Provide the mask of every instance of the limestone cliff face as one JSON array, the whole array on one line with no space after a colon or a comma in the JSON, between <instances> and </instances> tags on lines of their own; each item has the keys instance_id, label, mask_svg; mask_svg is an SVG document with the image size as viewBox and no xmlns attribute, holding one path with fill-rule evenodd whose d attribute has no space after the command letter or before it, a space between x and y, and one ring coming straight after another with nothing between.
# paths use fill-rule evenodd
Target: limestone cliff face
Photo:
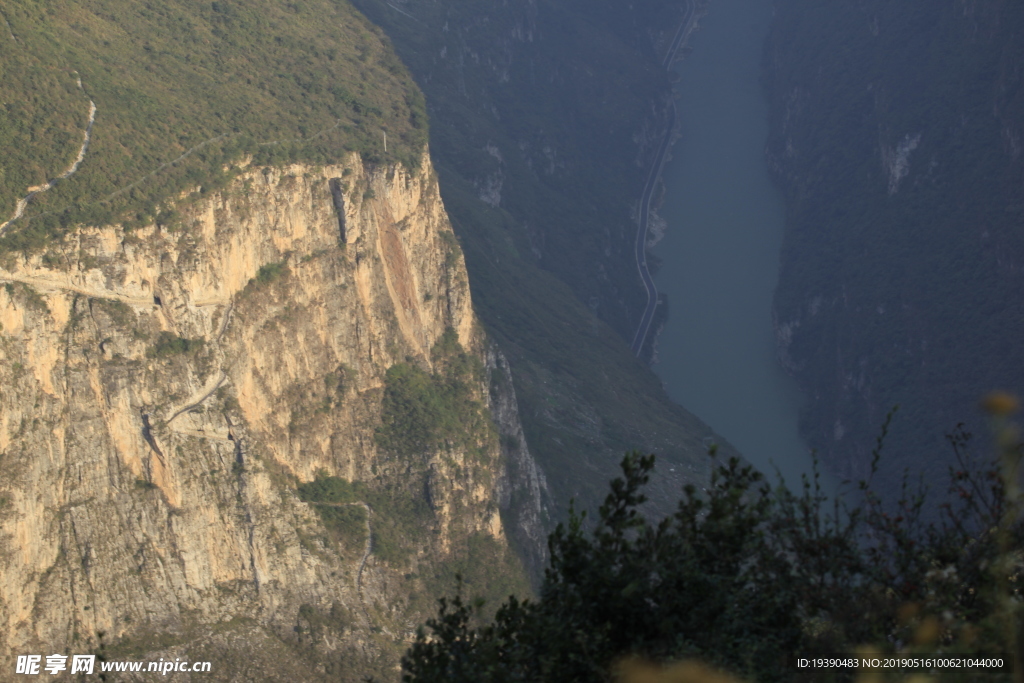
<instances>
[{"instance_id":1,"label":"limestone cliff face","mask_svg":"<svg viewBox=\"0 0 1024 683\"><path fill-rule=\"evenodd\" d=\"M44 254L9 260L0 271L0 590L0 668L11 664L11 655L32 652L173 654L244 661L292 661L279 672L283 681L391 670L415 623L432 610L441 567L482 547L495 565L516 564L506 542L511 531L525 546L540 540L542 478L523 444L505 362L487 341L473 315L466 273L426 157L419 171L366 167L354 156L338 167L246 168L226 190L184 197L163 225L127 232L117 227L84 228ZM469 447L449 444L404 459L386 451L378 439L388 369L401 362L430 373L436 362L433 350L448 331L489 376L477 377L472 390L479 404L491 407L498 426ZM363 488L334 511L362 512L330 533L315 506L299 500L295 486L320 474L362 483ZM416 538L400 537L386 552L379 540L403 521L391 502L415 520ZM213 680L241 680L240 668L224 665ZM275 680L274 666L264 662L259 680Z\"/></svg>"}]
</instances>

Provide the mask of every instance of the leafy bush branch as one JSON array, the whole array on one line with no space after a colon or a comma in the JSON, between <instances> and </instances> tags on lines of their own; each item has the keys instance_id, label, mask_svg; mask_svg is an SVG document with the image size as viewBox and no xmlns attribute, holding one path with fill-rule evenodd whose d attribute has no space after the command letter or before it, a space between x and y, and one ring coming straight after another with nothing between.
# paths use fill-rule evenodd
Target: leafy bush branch
<instances>
[{"instance_id":1,"label":"leafy bush branch","mask_svg":"<svg viewBox=\"0 0 1024 683\"><path fill-rule=\"evenodd\" d=\"M549 537L551 559L537 600L508 599L489 623L479 619L479 604L468 604L459 596L441 601L439 615L431 619L403 660L404 681L608 681L625 657L638 657L662 663L694 659L758 681L851 680L854 673L800 674L794 657L851 653L866 647L877 653L1012 655L1019 677L1020 585L1024 577L1024 530L1016 487L1021 439L1005 419L1012 404L1001 398L989 407L997 424L1001 457L994 463L977 463L968 452L969 435L959 429L948 437L961 466L951 472L951 501L929 508L925 494L904 483L902 497L889 507L872 492L870 479L859 484L859 503L853 507L824 495L815 477L805 478L800 493L766 483L760 473L734 459L719 464L705 490L688 484L675 514L654 524L640 513L644 489L654 466L654 455L628 454L590 531L584 514L570 507L569 519ZM943 672L943 680L965 680L953 672ZM875 472L883 438L875 450ZM989 680L1010 680L1005 672Z\"/></svg>"}]
</instances>

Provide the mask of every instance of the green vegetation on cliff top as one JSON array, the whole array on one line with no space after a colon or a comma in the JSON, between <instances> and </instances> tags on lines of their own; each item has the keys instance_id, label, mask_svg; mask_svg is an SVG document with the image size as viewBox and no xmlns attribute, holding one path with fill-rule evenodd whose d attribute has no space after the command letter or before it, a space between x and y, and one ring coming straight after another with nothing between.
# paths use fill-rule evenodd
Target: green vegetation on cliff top
<instances>
[{"instance_id":1,"label":"green vegetation on cliff top","mask_svg":"<svg viewBox=\"0 0 1024 683\"><path fill-rule=\"evenodd\" d=\"M336 162L352 150L371 161L398 160L415 167L427 140L424 100L382 33L343 0L185 2L181 0L88 0L84 2L17 0L3 6L4 26L0 26L0 150L0 225L10 219L29 187L42 185L66 172L80 150L92 100L97 108L90 143L77 173L31 200L22 218L5 229L0 249L33 249L64 233L71 224L125 222L130 226L155 220L166 201L198 187L212 189L228 180L230 164L249 155L260 164ZM382 130L387 132L387 155Z\"/></svg>"}]
</instances>

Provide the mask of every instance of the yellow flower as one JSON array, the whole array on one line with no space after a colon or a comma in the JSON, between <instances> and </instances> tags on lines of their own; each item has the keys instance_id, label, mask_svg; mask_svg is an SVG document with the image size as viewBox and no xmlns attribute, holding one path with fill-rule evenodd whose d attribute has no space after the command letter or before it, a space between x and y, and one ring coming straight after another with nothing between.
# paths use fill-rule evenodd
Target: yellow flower
<instances>
[{"instance_id":1,"label":"yellow flower","mask_svg":"<svg viewBox=\"0 0 1024 683\"><path fill-rule=\"evenodd\" d=\"M991 393L982 400L982 408L987 412L996 416L1005 416L1018 411L1020 407L1019 400L1014 396L1005 392L996 391Z\"/></svg>"}]
</instances>

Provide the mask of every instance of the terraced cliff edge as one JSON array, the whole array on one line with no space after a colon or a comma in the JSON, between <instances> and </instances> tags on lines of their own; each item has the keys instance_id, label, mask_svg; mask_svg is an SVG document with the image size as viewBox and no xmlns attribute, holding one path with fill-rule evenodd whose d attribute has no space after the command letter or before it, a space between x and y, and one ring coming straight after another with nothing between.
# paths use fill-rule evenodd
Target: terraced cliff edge
<instances>
[{"instance_id":1,"label":"terraced cliff edge","mask_svg":"<svg viewBox=\"0 0 1024 683\"><path fill-rule=\"evenodd\" d=\"M399 166L368 168L354 154L339 166L248 167L221 193L196 191L162 212L158 224L127 232L119 227L80 228L47 252L0 263L0 665L6 671L18 653L99 653L110 658L185 657L215 662L203 680L234 680L258 674L261 680L357 680L366 673L395 679L398 655L458 570L471 573L470 591L521 589L524 572L508 541L539 558L545 481L525 448L507 365L474 318L463 259L445 213L428 158L414 174ZM463 420L451 428L397 436L386 420L395 410L410 410L422 420ZM436 386L441 397L457 395L461 413L449 416L415 391Z\"/></svg>"}]
</instances>

